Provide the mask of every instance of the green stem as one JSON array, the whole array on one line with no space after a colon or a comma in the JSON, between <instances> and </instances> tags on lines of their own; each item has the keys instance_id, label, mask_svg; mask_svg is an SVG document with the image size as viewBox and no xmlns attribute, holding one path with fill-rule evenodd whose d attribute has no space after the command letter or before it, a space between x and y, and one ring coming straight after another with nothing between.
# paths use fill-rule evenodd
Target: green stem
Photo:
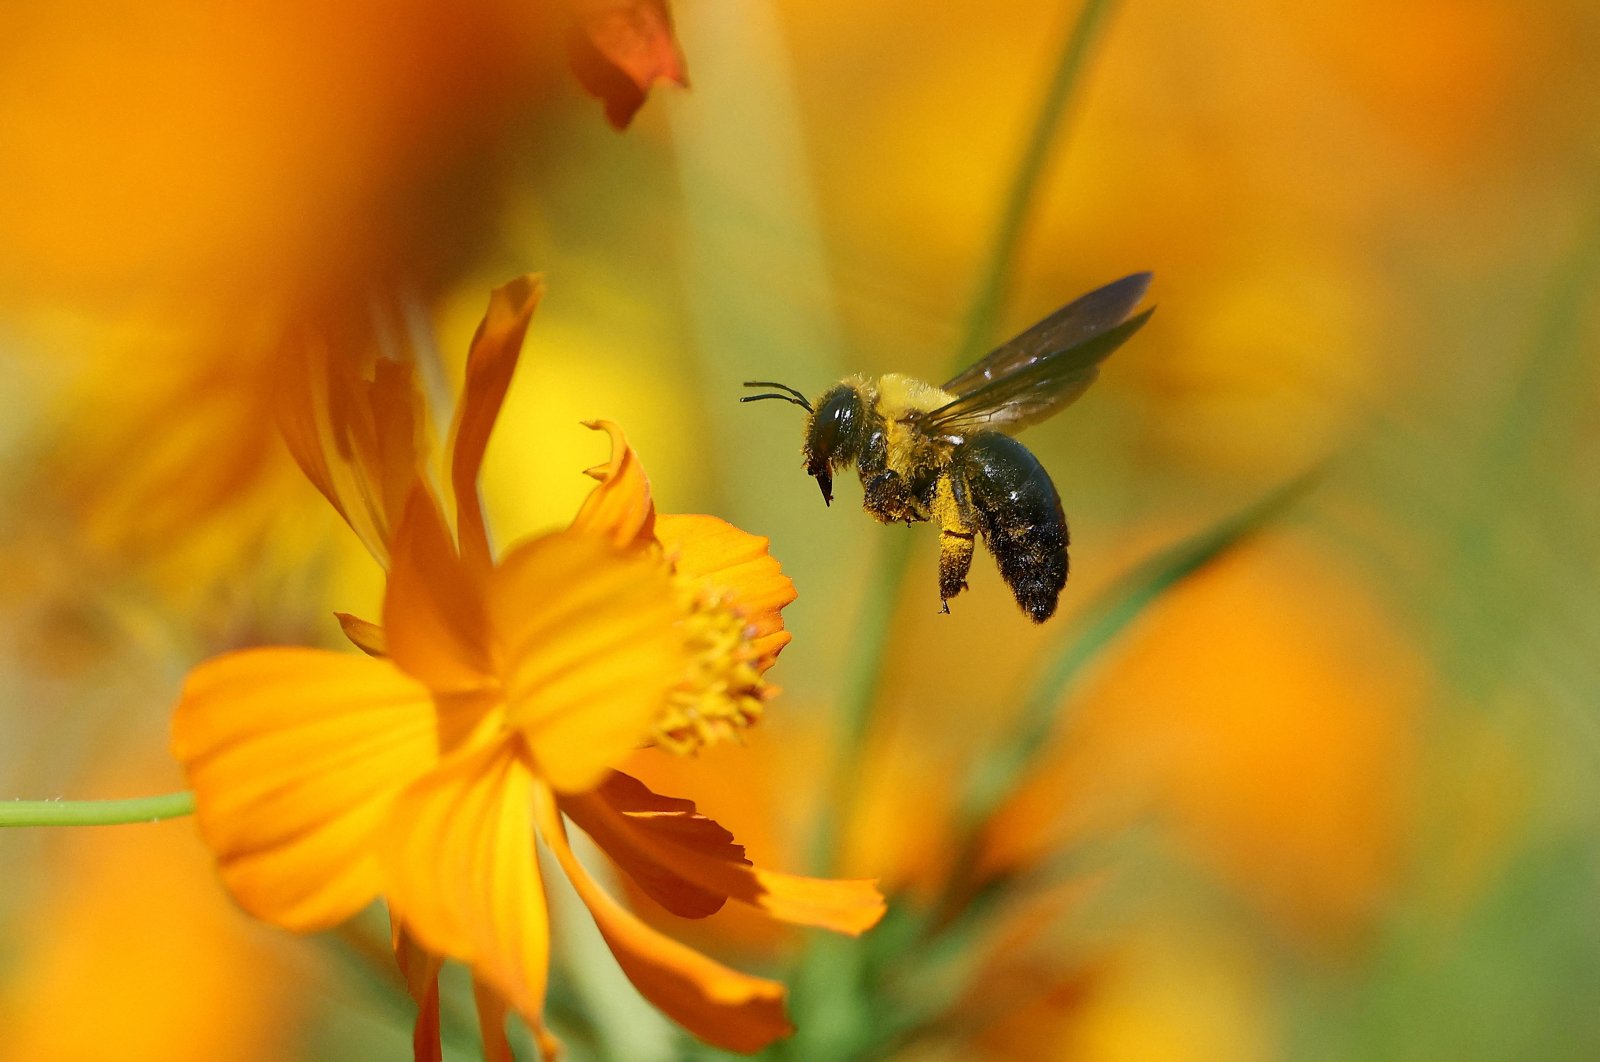
<instances>
[{"instance_id":1,"label":"green stem","mask_svg":"<svg viewBox=\"0 0 1600 1062\"><path fill-rule=\"evenodd\" d=\"M155 822L191 814L195 809L193 793L183 791L155 796L112 800L63 801L51 800L28 800L0 801L0 827L59 826L99 826Z\"/></svg>"},{"instance_id":2,"label":"green stem","mask_svg":"<svg viewBox=\"0 0 1600 1062\"><path fill-rule=\"evenodd\" d=\"M980 275L983 279L967 317L959 358L961 366L971 361L992 343L993 333L1011 288L1019 247L1038 201L1037 187L1061 138L1061 127L1094 42L1112 7L1112 0L1086 0L1068 34L1056 64L1053 77L1041 99L1028 141L1013 178L991 245L989 257Z\"/></svg>"},{"instance_id":3,"label":"green stem","mask_svg":"<svg viewBox=\"0 0 1600 1062\"><path fill-rule=\"evenodd\" d=\"M883 677L894 615L909 565L913 541L906 528L888 528L873 568L873 580L866 592L846 667L837 749L829 793L835 813L822 816L813 838L811 865L820 876L832 876L838 862L841 831L857 792L873 715Z\"/></svg>"},{"instance_id":4,"label":"green stem","mask_svg":"<svg viewBox=\"0 0 1600 1062\"><path fill-rule=\"evenodd\" d=\"M1318 467L1284 484L1249 507L1151 557L1119 580L1091 606L1080 628L1069 634L1046 662L1008 736L976 765L962 794L957 813L957 873L948 879L927 928L929 943L980 920L983 905L977 902L987 883L967 874L980 858L988 821L1027 780L1043 748L1063 727L1061 706L1066 690L1080 673L1170 589L1226 556L1276 519L1322 479L1326 467Z\"/></svg>"},{"instance_id":5,"label":"green stem","mask_svg":"<svg viewBox=\"0 0 1600 1062\"><path fill-rule=\"evenodd\" d=\"M844 682L839 747L829 790L833 813L824 817L813 840L811 863L817 873L828 876L837 860L841 827L853 808L865 757L865 748L887 660L894 608L900 599L912 551L912 539L904 534L888 538L882 547L854 639ZM964 349L989 339L1009 288L1016 252L1036 199L1039 183L1061 126L1061 119L1083 70L1089 50L1110 7L1112 0L1086 0L1065 40L1050 81L1038 105L1032 129L993 236L978 295L966 318Z\"/></svg>"},{"instance_id":6,"label":"green stem","mask_svg":"<svg viewBox=\"0 0 1600 1062\"><path fill-rule=\"evenodd\" d=\"M898 965L888 976L915 978L918 1016L908 1021L913 1028L941 1013L965 984L964 974L951 973L956 957L969 953L972 942L990 929L1006 902L1051 879L1078 857L1077 852L997 877L980 878L972 872L982 858L988 821L1026 781L1046 743L1060 735L1064 721L1060 708L1065 692L1084 667L1094 661L1153 604L1175 586L1221 559L1265 528L1321 481L1327 466L1320 466L1282 485L1250 506L1150 557L1105 590L1049 656L1008 735L978 763L967 781L958 804L953 872L915 930L917 940L896 953Z\"/></svg>"},{"instance_id":7,"label":"green stem","mask_svg":"<svg viewBox=\"0 0 1600 1062\"><path fill-rule=\"evenodd\" d=\"M1318 467L1282 485L1242 511L1148 559L1127 574L1096 602L1077 636L1067 639L1050 659L1026 699L1010 735L971 778L960 808L963 829L970 834L979 830L1022 781L1026 771L1043 746L1061 726L1061 701L1074 678L1158 599L1180 583L1225 556L1277 518L1321 480L1325 469Z\"/></svg>"},{"instance_id":8,"label":"green stem","mask_svg":"<svg viewBox=\"0 0 1600 1062\"><path fill-rule=\"evenodd\" d=\"M810 861L817 872L828 877L838 862L842 827L850 820L860 789L867 743L886 670L895 609L901 598L914 547L909 533L885 537L852 644L840 708L839 748L827 793L832 805L820 820ZM960 357L964 363L991 337L1010 288L1017 251L1037 200L1038 186L1060 132L1061 121L1112 0L1085 0L1056 61L1051 80L1039 102L1032 129L1003 207L974 301L967 314ZM812 946L799 972L795 1002L800 1032L780 1050L784 1058L844 1057L841 1040L863 1035L863 1021L870 1027L870 1016L864 1008L863 954L856 948Z\"/></svg>"}]
</instances>

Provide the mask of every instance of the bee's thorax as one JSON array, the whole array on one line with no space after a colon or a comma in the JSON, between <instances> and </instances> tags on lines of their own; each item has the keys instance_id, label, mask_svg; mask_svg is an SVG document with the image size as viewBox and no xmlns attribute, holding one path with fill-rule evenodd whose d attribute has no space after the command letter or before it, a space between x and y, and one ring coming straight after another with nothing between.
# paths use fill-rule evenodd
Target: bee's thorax
<instances>
[{"instance_id":1,"label":"bee's thorax","mask_svg":"<svg viewBox=\"0 0 1600 1062\"><path fill-rule=\"evenodd\" d=\"M933 385L904 374L890 373L879 377L874 385L875 398L879 412L889 421L900 420L918 414L926 414L954 400L955 396Z\"/></svg>"},{"instance_id":2,"label":"bee's thorax","mask_svg":"<svg viewBox=\"0 0 1600 1062\"><path fill-rule=\"evenodd\" d=\"M952 441L928 433L922 422L925 415L953 400L953 396L930 384L904 374L892 373L878 378L873 387L874 409L881 418L887 438L888 468L909 479L939 469L948 463Z\"/></svg>"}]
</instances>

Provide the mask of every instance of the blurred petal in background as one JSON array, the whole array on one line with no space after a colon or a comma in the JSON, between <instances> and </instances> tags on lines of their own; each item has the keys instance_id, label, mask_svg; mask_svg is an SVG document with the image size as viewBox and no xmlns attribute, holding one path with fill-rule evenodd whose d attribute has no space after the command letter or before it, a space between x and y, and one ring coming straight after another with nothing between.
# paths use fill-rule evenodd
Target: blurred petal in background
<instances>
[{"instance_id":1,"label":"blurred petal in background","mask_svg":"<svg viewBox=\"0 0 1600 1062\"><path fill-rule=\"evenodd\" d=\"M982 558L950 617L937 616L932 535L867 520L849 482L826 510L798 466L799 414L776 403L736 406L739 380L780 379L813 394L850 370L945 377L1038 99L1077 10L1036 0L946 4L683 0L671 10L694 89L655 93L621 137L566 71L565 8L539 3L278 5L242 14L202 4L12 4L0 17L0 468L0 779L15 796L123 795L179 785L160 755L179 676L205 654L244 643L338 644L330 609L375 613L370 563L294 470L269 415L274 353L290 325L357 319L367 348L464 351L487 288L536 268L551 284L483 475L497 526L554 527L575 507L604 448L578 419L626 421L665 511L711 512L765 535L799 589L774 701L747 748L714 749L691 772L642 754L641 778L693 798L768 863L802 865L824 814L858 617L890 536L914 538L840 869L881 878L910 911L936 903L956 870L950 836L965 771L1007 731L1032 680L1101 594L1143 559L1329 457L1324 484L1283 521L1156 603L1066 691L1049 749L985 833L984 864L1060 901L1008 912L966 954L939 1020L894 1046L909 1058L1590 1058L1600 1051L1600 836L1599 431L1600 227L1593 196L1600 153L1600 12L1578 0L1530 6L1483 0L1292 10L1258 0L1222 7L1139 0L1112 5L1045 174L996 341L1082 291L1136 269L1154 270L1157 316L1070 412L1024 435L1060 487L1073 528L1073 572L1058 619L1034 630ZM328 950L262 934L229 912L182 823L0 839L17 888L1 897L0 1024L48 1045L25 1057L91 1057L94 1042L166 1043L165 1057L214 1057L212 1021L233 1031L229 1057L396 1057L407 1025ZM721 914L679 934L722 955L777 965L803 942ZM572 944L554 974L582 997L584 950ZM911 993L929 967L884 976ZM140 993L85 991L85 976Z\"/></svg>"}]
</instances>

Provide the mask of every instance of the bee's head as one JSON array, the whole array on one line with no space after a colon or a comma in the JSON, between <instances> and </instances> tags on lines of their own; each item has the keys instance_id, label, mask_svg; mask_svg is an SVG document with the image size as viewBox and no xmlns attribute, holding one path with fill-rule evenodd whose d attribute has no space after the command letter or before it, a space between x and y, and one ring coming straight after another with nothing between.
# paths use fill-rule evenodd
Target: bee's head
<instances>
[{"instance_id":1,"label":"bee's head","mask_svg":"<svg viewBox=\"0 0 1600 1062\"><path fill-rule=\"evenodd\" d=\"M849 383L838 384L825 393L814 408L801 392L787 385L770 381L747 381L744 386L775 388L779 391L741 397L741 402L765 399L781 399L800 406L809 414L806 425L803 450L806 472L817 479L826 504L831 504L832 469L856 458L862 446L864 401L860 392Z\"/></svg>"},{"instance_id":2,"label":"bee's head","mask_svg":"<svg viewBox=\"0 0 1600 1062\"><path fill-rule=\"evenodd\" d=\"M863 398L859 390L847 383L841 383L824 394L807 422L803 451L806 473L816 478L826 503L831 505L832 469L855 459L860 452L864 431Z\"/></svg>"}]
</instances>

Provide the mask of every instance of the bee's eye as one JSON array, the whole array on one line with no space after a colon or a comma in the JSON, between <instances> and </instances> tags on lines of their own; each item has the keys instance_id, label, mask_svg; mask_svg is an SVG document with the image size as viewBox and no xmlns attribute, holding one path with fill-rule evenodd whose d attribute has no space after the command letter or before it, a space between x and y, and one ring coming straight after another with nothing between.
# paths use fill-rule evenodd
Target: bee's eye
<instances>
[{"instance_id":1,"label":"bee's eye","mask_svg":"<svg viewBox=\"0 0 1600 1062\"><path fill-rule=\"evenodd\" d=\"M819 466L841 463L853 459L859 449L861 414L861 400L859 394L849 387L840 385L827 393L820 402L808 426L806 444L808 472L815 475Z\"/></svg>"}]
</instances>

